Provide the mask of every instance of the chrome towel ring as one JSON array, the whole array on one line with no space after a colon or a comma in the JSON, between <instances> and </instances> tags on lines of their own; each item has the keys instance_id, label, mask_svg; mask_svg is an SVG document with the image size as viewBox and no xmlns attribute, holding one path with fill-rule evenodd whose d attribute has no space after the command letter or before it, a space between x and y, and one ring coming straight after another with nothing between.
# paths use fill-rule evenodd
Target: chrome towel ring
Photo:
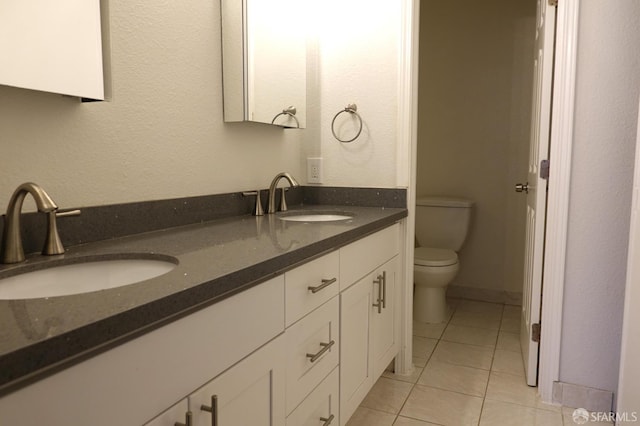
<instances>
[{"instance_id":1,"label":"chrome towel ring","mask_svg":"<svg viewBox=\"0 0 640 426\"><path fill-rule=\"evenodd\" d=\"M334 117L331 124L331 128L334 138L343 143L348 143L352 142L359 137L362 131L363 126L363 122L361 116L357 112L357 104L348 104L345 108L337 113ZM359 121L359 128L355 136L351 139L347 140L343 140L338 137L335 131L334 125L336 120L338 116L345 112L355 115Z\"/></svg>"},{"instance_id":2,"label":"chrome towel ring","mask_svg":"<svg viewBox=\"0 0 640 426\"><path fill-rule=\"evenodd\" d=\"M297 111L297 109L293 106L289 106L289 107L283 110L275 116L272 120L271 124L274 124L276 119L280 116L282 115L286 115L292 118L293 118L296 123L296 127L294 128L300 128L300 125L298 120L295 115Z\"/></svg>"}]
</instances>

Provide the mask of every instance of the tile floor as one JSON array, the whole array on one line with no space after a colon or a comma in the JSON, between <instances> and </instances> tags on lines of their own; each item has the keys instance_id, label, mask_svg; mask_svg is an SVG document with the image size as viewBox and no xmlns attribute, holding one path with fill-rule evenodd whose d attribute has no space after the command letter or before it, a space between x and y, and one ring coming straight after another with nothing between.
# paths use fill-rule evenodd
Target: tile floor
<instances>
[{"instance_id":1,"label":"tile floor","mask_svg":"<svg viewBox=\"0 0 640 426\"><path fill-rule=\"evenodd\" d=\"M576 426L572 418L573 408L547 405L539 401L536 389L525 385L524 368L519 343L520 307L465 300L450 300L452 312L447 323L429 324L414 323L413 359L415 372L410 376L402 376L387 372L379 379L347 424L347 426L423 426L427 425L532 426Z\"/></svg>"}]
</instances>

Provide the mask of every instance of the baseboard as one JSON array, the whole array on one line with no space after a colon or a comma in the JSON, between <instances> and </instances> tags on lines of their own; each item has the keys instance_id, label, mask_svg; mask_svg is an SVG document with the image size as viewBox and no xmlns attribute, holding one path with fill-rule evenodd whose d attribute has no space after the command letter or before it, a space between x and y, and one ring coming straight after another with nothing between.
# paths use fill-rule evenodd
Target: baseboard
<instances>
[{"instance_id":1,"label":"baseboard","mask_svg":"<svg viewBox=\"0 0 640 426\"><path fill-rule=\"evenodd\" d=\"M613 392L583 386L569 383L559 382L553 382L553 402L558 403L564 406L574 408L583 408L591 412L597 412L608 413L612 411L613 405Z\"/></svg>"},{"instance_id":2,"label":"baseboard","mask_svg":"<svg viewBox=\"0 0 640 426\"><path fill-rule=\"evenodd\" d=\"M447 297L481 301L488 302L522 306L522 292L513 292L495 289L468 287L452 284L447 287Z\"/></svg>"}]
</instances>

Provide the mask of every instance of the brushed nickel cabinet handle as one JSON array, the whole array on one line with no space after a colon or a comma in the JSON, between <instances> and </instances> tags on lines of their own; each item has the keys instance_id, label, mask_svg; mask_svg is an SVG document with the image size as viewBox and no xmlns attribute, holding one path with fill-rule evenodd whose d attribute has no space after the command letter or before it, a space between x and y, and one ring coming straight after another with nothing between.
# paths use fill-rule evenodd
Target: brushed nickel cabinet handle
<instances>
[{"instance_id":1,"label":"brushed nickel cabinet handle","mask_svg":"<svg viewBox=\"0 0 640 426\"><path fill-rule=\"evenodd\" d=\"M322 346L322 349L315 354L306 353L306 357L310 358L310 362L314 362L319 358L326 352L335 344L335 340L332 340L328 343L320 343L320 346Z\"/></svg>"},{"instance_id":2,"label":"brushed nickel cabinet handle","mask_svg":"<svg viewBox=\"0 0 640 426\"><path fill-rule=\"evenodd\" d=\"M174 423L174 426L191 426L193 425L192 420L192 413L191 411L187 411L185 415L185 423L177 422Z\"/></svg>"},{"instance_id":3,"label":"brushed nickel cabinet handle","mask_svg":"<svg viewBox=\"0 0 640 426\"><path fill-rule=\"evenodd\" d=\"M383 275L378 275L377 278L372 282L379 285L378 290L377 304L375 302L372 306L377 308L379 314L381 314L383 306L383 302L384 303L382 294L383 290Z\"/></svg>"},{"instance_id":4,"label":"brushed nickel cabinet handle","mask_svg":"<svg viewBox=\"0 0 640 426\"><path fill-rule=\"evenodd\" d=\"M335 417L332 413L328 418L320 417L320 419L319 420L324 422L322 426L328 426L331 424Z\"/></svg>"},{"instance_id":5,"label":"brushed nickel cabinet handle","mask_svg":"<svg viewBox=\"0 0 640 426\"><path fill-rule=\"evenodd\" d=\"M308 289L309 290L314 294L334 283L337 281L337 278L334 278L330 279L323 279L321 280L322 284L319 285L314 287L315 286L309 286Z\"/></svg>"},{"instance_id":6,"label":"brushed nickel cabinet handle","mask_svg":"<svg viewBox=\"0 0 640 426\"><path fill-rule=\"evenodd\" d=\"M386 271L383 271L382 280L382 308L385 309L386 309L386 286L387 282L386 275Z\"/></svg>"},{"instance_id":7,"label":"brushed nickel cabinet handle","mask_svg":"<svg viewBox=\"0 0 640 426\"><path fill-rule=\"evenodd\" d=\"M211 426L217 426L218 422L218 406L217 395L212 395L211 398L211 405L209 406L202 404L200 408L203 411L211 413Z\"/></svg>"}]
</instances>

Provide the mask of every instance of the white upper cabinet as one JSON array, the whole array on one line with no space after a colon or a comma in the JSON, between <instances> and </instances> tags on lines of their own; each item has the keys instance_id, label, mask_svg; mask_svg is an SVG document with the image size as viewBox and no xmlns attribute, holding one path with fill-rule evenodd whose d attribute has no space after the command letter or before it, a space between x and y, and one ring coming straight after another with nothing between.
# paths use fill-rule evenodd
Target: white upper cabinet
<instances>
[{"instance_id":1,"label":"white upper cabinet","mask_svg":"<svg viewBox=\"0 0 640 426\"><path fill-rule=\"evenodd\" d=\"M0 84L17 87L62 94L97 100L104 100L103 56L100 0L0 0L0 56L2 63L0 67Z\"/></svg>"}]
</instances>

